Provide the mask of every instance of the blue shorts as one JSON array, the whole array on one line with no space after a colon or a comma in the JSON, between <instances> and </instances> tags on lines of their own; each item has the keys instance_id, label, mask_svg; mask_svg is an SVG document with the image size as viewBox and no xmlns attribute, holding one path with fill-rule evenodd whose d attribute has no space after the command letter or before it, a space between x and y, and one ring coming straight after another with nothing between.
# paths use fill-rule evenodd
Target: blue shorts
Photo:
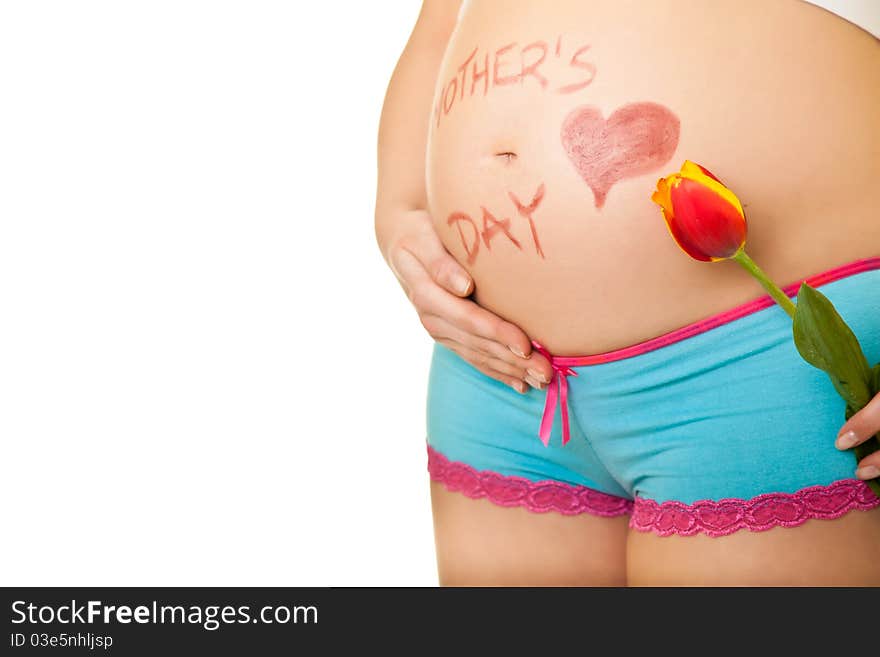
<instances>
[{"instance_id":1,"label":"blue shorts","mask_svg":"<svg viewBox=\"0 0 880 657\"><path fill-rule=\"evenodd\" d=\"M806 363L794 347L789 316L767 296L643 343L604 354L574 358L552 358L556 375L546 391L531 389L525 396L484 375L443 346L435 345L429 381L427 413L428 468L432 479L474 498L485 497L498 504L567 514L630 515L630 527L663 535L725 535L741 529L757 530L798 525L812 518L836 518L851 510L874 508L880 501L865 483L853 478L856 462L851 452L837 450L833 444L844 419L844 403L825 374ZM804 280L823 291L856 334L870 363L880 362L880 257L857 261ZM546 447L538 430L555 416ZM563 445L561 413L568 417L570 440ZM794 297L798 283L784 289ZM558 403L564 388L567 404Z\"/></svg>"}]
</instances>

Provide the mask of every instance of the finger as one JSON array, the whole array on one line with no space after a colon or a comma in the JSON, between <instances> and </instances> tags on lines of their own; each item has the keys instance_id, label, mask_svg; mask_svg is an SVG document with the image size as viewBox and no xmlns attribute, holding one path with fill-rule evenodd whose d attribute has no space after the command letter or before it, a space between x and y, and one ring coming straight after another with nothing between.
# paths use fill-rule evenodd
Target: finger
<instances>
[{"instance_id":1,"label":"finger","mask_svg":"<svg viewBox=\"0 0 880 657\"><path fill-rule=\"evenodd\" d=\"M405 248L400 248L392 255L393 269L412 304L416 307L420 314L427 312L440 315L449 312L450 303L463 300L450 292L431 277L423 264L414 253ZM472 288L472 283L468 276L467 293L469 294Z\"/></svg>"},{"instance_id":2,"label":"finger","mask_svg":"<svg viewBox=\"0 0 880 657\"><path fill-rule=\"evenodd\" d=\"M543 384L548 384L552 379L554 371L550 361L539 352L533 349L531 342L524 332L513 324L500 319L497 329L498 336L492 343L500 346L507 345L507 350L516 356L516 363L525 367L527 375ZM524 357L519 355L524 353Z\"/></svg>"},{"instance_id":3,"label":"finger","mask_svg":"<svg viewBox=\"0 0 880 657\"><path fill-rule=\"evenodd\" d=\"M527 335L517 326L504 320L474 303L462 309L463 315L461 322L455 322L456 316L452 317L453 322L463 327L467 331L481 338L502 346L515 356L517 364L525 368L531 377L546 384L552 379L553 369L548 359L539 353L533 350L531 342Z\"/></svg>"},{"instance_id":4,"label":"finger","mask_svg":"<svg viewBox=\"0 0 880 657\"><path fill-rule=\"evenodd\" d=\"M389 252L389 265L408 293L411 287L427 278L455 296L466 297L472 293L474 285L472 279L465 269L446 251L432 227L414 239L399 245Z\"/></svg>"},{"instance_id":5,"label":"finger","mask_svg":"<svg viewBox=\"0 0 880 657\"><path fill-rule=\"evenodd\" d=\"M428 314L443 318L461 331L501 344L520 360L531 377L545 384L552 380L553 369L549 361L540 353L532 351L531 341L521 329L481 307L474 302L453 296L433 281L413 254L402 248L395 258L395 270L411 302L422 316ZM501 354L495 353L496 357L501 358Z\"/></svg>"},{"instance_id":6,"label":"finger","mask_svg":"<svg viewBox=\"0 0 880 657\"><path fill-rule=\"evenodd\" d=\"M536 372L528 369L529 363L512 354L506 347L496 342L471 334L466 333L459 329L443 318L433 315L421 316L422 324L435 339L442 338L447 338L459 343L473 350L495 359L505 365L494 365L495 369L528 382L532 387L543 388L549 381L542 372Z\"/></svg>"},{"instance_id":7,"label":"finger","mask_svg":"<svg viewBox=\"0 0 880 657\"><path fill-rule=\"evenodd\" d=\"M549 383L552 379L554 372L552 365L548 359L538 352L533 350L529 356L526 370L529 375L545 383Z\"/></svg>"},{"instance_id":8,"label":"finger","mask_svg":"<svg viewBox=\"0 0 880 657\"><path fill-rule=\"evenodd\" d=\"M458 344L460 355L471 364L498 372L508 377L523 381L527 375L525 371L520 367L516 367L504 360L497 358L493 355L482 350L470 348L466 343L454 338L446 338Z\"/></svg>"},{"instance_id":9,"label":"finger","mask_svg":"<svg viewBox=\"0 0 880 657\"><path fill-rule=\"evenodd\" d=\"M524 381L530 386L538 390L542 390L546 387L545 383L536 379L532 376L527 374L524 378Z\"/></svg>"},{"instance_id":10,"label":"finger","mask_svg":"<svg viewBox=\"0 0 880 657\"><path fill-rule=\"evenodd\" d=\"M844 424L839 433L835 444L837 448L842 450L849 449L864 442L880 431L880 394L877 394L865 407L855 414Z\"/></svg>"},{"instance_id":11,"label":"finger","mask_svg":"<svg viewBox=\"0 0 880 657\"><path fill-rule=\"evenodd\" d=\"M389 264L393 272L397 278L412 303L413 289L420 283L422 283L429 278L422 265L412 253L405 249L400 248L393 251L389 254Z\"/></svg>"},{"instance_id":12,"label":"finger","mask_svg":"<svg viewBox=\"0 0 880 657\"><path fill-rule=\"evenodd\" d=\"M422 250L416 256L434 281L449 292L460 297L467 297L473 292L474 284L470 275L444 247L434 231L423 236L420 244Z\"/></svg>"},{"instance_id":13,"label":"finger","mask_svg":"<svg viewBox=\"0 0 880 657\"><path fill-rule=\"evenodd\" d=\"M864 480L876 479L880 474L880 452L876 452L860 460L855 474L857 478Z\"/></svg>"},{"instance_id":14,"label":"finger","mask_svg":"<svg viewBox=\"0 0 880 657\"><path fill-rule=\"evenodd\" d=\"M522 330L469 300L458 299L447 294L439 287L425 289L424 296L421 300L425 312L441 317L460 330L502 345L519 358L525 368L532 370L532 375L537 379L547 381L551 379L553 371L549 361L539 353L532 351L530 340Z\"/></svg>"},{"instance_id":15,"label":"finger","mask_svg":"<svg viewBox=\"0 0 880 657\"><path fill-rule=\"evenodd\" d=\"M483 374L501 382L522 394L528 391L528 386L520 379L492 369L484 364L477 362L471 362L468 357L470 350L462 344L449 339L444 338L437 341L453 351Z\"/></svg>"}]
</instances>

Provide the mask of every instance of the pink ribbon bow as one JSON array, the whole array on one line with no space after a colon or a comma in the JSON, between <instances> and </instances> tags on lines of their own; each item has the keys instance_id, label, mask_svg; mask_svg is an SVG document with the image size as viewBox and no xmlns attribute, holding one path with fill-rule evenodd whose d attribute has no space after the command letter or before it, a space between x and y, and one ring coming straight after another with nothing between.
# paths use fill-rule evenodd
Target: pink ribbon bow
<instances>
[{"instance_id":1,"label":"pink ribbon bow","mask_svg":"<svg viewBox=\"0 0 880 657\"><path fill-rule=\"evenodd\" d=\"M568 389L567 376L577 376L576 372L569 367L558 364L548 350L533 339L532 344L536 350L549 360L554 371L553 376L548 386L543 414L539 432L539 436L544 445L548 446L552 430L555 412L558 398L561 407L562 425L562 444L565 445L570 439L568 408Z\"/></svg>"}]
</instances>

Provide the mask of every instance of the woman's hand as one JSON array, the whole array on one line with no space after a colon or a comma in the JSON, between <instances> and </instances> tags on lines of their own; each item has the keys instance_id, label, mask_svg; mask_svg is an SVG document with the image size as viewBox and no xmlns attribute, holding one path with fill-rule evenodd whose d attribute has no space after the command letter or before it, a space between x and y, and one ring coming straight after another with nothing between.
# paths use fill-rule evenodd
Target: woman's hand
<instances>
[{"instance_id":1,"label":"woman's hand","mask_svg":"<svg viewBox=\"0 0 880 657\"><path fill-rule=\"evenodd\" d=\"M483 373L508 385L521 393L527 392L526 384L541 390L551 380L552 367L545 357L532 350L529 338L516 326L503 320L467 298L473 292L474 284L470 276L446 250L440 240L429 215L424 211L410 211L393 220L396 230L383 252L387 261L416 310L424 327L433 338L456 353Z\"/></svg>"},{"instance_id":2,"label":"woman's hand","mask_svg":"<svg viewBox=\"0 0 880 657\"><path fill-rule=\"evenodd\" d=\"M540 353L532 353L530 339L518 328L486 310L467 298L475 287L469 275L444 248L426 211L409 208L425 208L427 204L425 170L428 127L432 112L436 78L450 36L455 28L460 3L449 0L425 0L417 22L390 82L383 107L379 130L376 210L375 214L376 234L382 253L418 312L421 321L432 337L484 373L524 393L527 384L539 388L551 380L552 367Z\"/></svg>"},{"instance_id":3,"label":"woman's hand","mask_svg":"<svg viewBox=\"0 0 880 657\"><path fill-rule=\"evenodd\" d=\"M847 421L840 430L836 443L837 448L842 450L849 449L864 442L880 431L880 394L878 394L862 409ZM859 462L856 472L857 477L864 480L873 479L880 476L880 450L866 457Z\"/></svg>"}]
</instances>

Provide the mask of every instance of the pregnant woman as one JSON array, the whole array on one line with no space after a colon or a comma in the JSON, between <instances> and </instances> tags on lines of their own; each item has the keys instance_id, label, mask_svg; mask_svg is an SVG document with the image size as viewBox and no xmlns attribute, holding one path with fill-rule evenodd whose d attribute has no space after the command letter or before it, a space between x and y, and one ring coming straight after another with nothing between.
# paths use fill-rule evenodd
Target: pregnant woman
<instances>
[{"instance_id":1,"label":"pregnant woman","mask_svg":"<svg viewBox=\"0 0 880 657\"><path fill-rule=\"evenodd\" d=\"M749 220L749 252L781 285L806 280L829 296L858 336L871 364L880 361L880 223L874 191L880 172L880 42L866 30L803 0L728 2L536 0L427 0L390 85L380 129L377 235L384 254L435 340L428 401L428 458L440 579L443 584L630 585L667 584L880 584L880 501L862 480L876 476L880 455L857 464L848 448L880 429L880 398L843 426L843 403L824 374L803 362L792 344L790 318L735 263L701 264L680 253L650 197L657 180L690 159L707 166L741 197Z\"/></svg>"}]
</instances>

